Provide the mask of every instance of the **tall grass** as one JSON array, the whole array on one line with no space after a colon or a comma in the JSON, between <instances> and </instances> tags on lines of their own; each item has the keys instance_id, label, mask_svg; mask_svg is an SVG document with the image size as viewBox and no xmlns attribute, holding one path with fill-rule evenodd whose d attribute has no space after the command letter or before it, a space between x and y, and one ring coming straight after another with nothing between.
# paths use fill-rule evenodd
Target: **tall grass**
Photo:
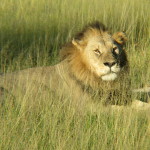
<instances>
[{"instance_id":1,"label":"tall grass","mask_svg":"<svg viewBox=\"0 0 150 150\"><path fill-rule=\"evenodd\" d=\"M137 88L147 84L150 80L150 43L150 2L146 0L77 0L73 1L67 0L0 0L0 68L1 72L9 72L30 67L43 66L54 64L58 62L57 57L58 52L62 44L70 40L74 34L82 28L86 24L94 20L98 20L104 23L112 32L121 31L125 31L129 39L127 44L126 49L130 63L132 84L133 88ZM91 106L91 110L76 112L69 102L71 100L65 99L63 102L58 99L54 99L49 95L45 98L39 97L39 103L34 107L25 107L23 102L14 106L7 98L7 104L0 108L0 149L13 149L17 150L26 149L56 149L71 150L82 149L104 150L113 149L122 150L126 149L148 150L150 147L150 118L146 112L139 112L128 109L114 112L107 108Z\"/></svg>"}]
</instances>

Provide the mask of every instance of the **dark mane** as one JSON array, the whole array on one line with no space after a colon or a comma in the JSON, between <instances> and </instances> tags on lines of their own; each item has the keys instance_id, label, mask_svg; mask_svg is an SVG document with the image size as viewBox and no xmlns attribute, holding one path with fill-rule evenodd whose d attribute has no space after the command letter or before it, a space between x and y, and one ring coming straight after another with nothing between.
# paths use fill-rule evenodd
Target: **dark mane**
<instances>
[{"instance_id":1,"label":"dark mane","mask_svg":"<svg viewBox=\"0 0 150 150\"><path fill-rule=\"evenodd\" d=\"M93 21L95 22L90 23L86 26L83 28L83 30L75 35L75 39L80 40L84 37L84 34L88 29L93 28L91 29L96 29L100 31L104 31L103 32L107 31L107 27L106 29L105 25L98 21Z\"/></svg>"}]
</instances>

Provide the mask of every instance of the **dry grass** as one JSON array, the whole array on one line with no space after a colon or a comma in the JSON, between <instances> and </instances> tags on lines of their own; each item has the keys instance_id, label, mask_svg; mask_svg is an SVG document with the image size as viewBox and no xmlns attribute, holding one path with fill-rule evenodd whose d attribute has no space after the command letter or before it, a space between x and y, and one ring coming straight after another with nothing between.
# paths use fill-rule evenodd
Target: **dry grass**
<instances>
[{"instance_id":1,"label":"dry grass","mask_svg":"<svg viewBox=\"0 0 150 150\"><path fill-rule=\"evenodd\" d=\"M150 71L149 67L150 63L150 52L149 48L150 32L150 2L147 0L99 0L78 0L74 1L64 0L2 0L0 4L0 66L1 72L9 72L30 67L50 65L57 62L57 54L61 45L67 41L88 22L95 20L99 20L109 27L113 32L118 31L125 31L129 39L126 49L130 60L132 84L133 88L137 88L150 82ZM7 99L6 105L0 108L0 149L13 149L17 150L26 149L49 149L47 150L55 149L74 150L78 149L101 150L136 150L148 150L150 146L150 123L149 112L131 110L127 108L119 111L113 111L109 108L105 108L92 106L92 110L86 110L82 113L77 111L70 105L69 100L59 101L59 98L53 99L49 94L46 98L39 97L39 103L34 107L25 107L28 102L26 97L21 103L12 104L11 99Z\"/></svg>"}]
</instances>

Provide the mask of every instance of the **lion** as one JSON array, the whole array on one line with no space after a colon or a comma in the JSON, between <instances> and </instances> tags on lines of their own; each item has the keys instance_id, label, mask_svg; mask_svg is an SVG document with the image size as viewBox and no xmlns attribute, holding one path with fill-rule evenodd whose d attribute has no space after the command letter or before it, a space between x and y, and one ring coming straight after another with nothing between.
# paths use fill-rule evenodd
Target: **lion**
<instances>
[{"instance_id":1,"label":"lion","mask_svg":"<svg viewBox=\"0 0 150 150\"><path fill-rule=\"evenodd\" d=\"M103 24L98 22L94 22L94 23L87 25L82 31L75 35L73 39L62 47L59 55L60 59L59 63L53 66L40 67L32 68L27 69L16 72L4 74L0 76L0 87L3 89L1 93L1 98L5 90L10 92L15 98L19 97L22 92L24 96L28 91L28 97L29 95L36 100L38 93L42 94L55 93L55 95L60 95L72 99L72 101L77 102L80 104L83 102L92 101L96 101L101 102L105 105L127 105L132 103L132 100L130 90L129 69L129 65L126 53L124 46L127 40L125 33L119 32L113 34L109 33L107 29Z\"/></svg>"}]
</instances>

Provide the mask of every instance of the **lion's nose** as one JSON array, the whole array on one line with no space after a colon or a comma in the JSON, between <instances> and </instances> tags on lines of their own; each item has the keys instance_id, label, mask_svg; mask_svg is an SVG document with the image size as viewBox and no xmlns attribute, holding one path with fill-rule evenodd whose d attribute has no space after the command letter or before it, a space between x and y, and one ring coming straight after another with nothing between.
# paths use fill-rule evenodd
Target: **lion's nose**
<instances>
[{"instance_id":1,"label":"lion's nose","mask_svg":"<svg viewBox=\"0 0 150 150\"><path fill-rule=\"evenodd\" d=\"M105 62L104 65L110 67L110 68L116 64L116 62Z\"/></svg>"}]
</instances>

